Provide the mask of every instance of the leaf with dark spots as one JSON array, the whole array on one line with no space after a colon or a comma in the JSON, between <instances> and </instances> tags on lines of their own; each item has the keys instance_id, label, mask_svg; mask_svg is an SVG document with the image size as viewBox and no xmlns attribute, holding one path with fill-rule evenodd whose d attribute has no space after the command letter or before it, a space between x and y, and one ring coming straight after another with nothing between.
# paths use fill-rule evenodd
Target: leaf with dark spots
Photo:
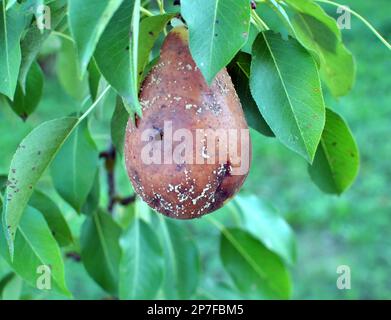
<instances>
[{"instance_id":1,"label":"leaf with dark spots","mask_svg":"<svg viewBox=\"0 0 391 320\"><path fill-rule=\"evenodd\" d=\"M342 118L336 113L330 109L326 109L326 123L324 131L322 135L321 142L316 153L313 165L309 167L309 172L312 179L318 186L321 190L327 193L340 194L350 187L358 174L359 166L359 153L357 145L351 132L348 126Z\"/></svg>"},{"instance_id":2,"label":"leaf with dark spots","mask_svg":"<svg viewBox=\"0 0 391 320\"><path fill-rule=\"evenodd\" d=\"M45 122L36 128L25 138L16 151L11 162L11 169L9 173L8 180L13 181L13 185L18 189L18 193L13 193L11 187L7 186L5 197L6 199L3 210L3 225L8 225L12 228L5 230L4 229L11 255L13 255L13 242L15 233L21 217L32 194L33 190L30 186L34 187L54 158L55 156L78 122L78 118L68 117ZM31 170L32 166L37 169Z\"/></svg>"}]
</instances>

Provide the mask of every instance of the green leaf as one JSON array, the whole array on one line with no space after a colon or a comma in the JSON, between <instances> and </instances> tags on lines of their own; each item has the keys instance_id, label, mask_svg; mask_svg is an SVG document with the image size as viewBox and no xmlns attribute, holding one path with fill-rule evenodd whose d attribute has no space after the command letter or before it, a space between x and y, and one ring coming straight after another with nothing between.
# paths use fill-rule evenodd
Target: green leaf
<instances>
[{"instance_id":1,"label":"green leaf","mask_svg":"<svg viewBox=\"0 0 391 320\"><path fill-rule=\"evenodd\" d=\"M222 262L225 269L231 277L236 286L240 291L258 299L266 298L277 299L288 299L291 294L291 284L289 274L279 257L274 253L270 251L258 240L248 233L242 230L234 228L222 229L220 248L220 253Z\"/></svg>"},{"instance_id":2,"label":"green leaf","mask_svg":"<svg viewBox=\"0 0 391 320\"><path fill-rule=\"evenodd\" d=\"M23 282L21 278L17 276L13 276L4 287L2 294L2 300L20 300L22 292L23 286Z\"/></svg>"},{"instance_id":3,"label":"green leaf","mask_svg":"<svg viewBox=\"0 0 391 320\"><path fill-rule=\"evenodd\" d=\"M138 77L137 73L138 63L138 48L140 4L140 0L124 0L122 4L110 21L98 42L94 56L98 65L100 71L107 81L128 103L132 111L141 115L141 107L138 100Z\"/></svg>"},{"instance_id":4,"label":"green leaf","mask_svg":"<svg viewBox=\"0 0 391 320\"><path fill-rule=\"evenodd\" d=\"M13 99L16 88L21 59L20 40L25 24L25 18L24 14L20 12L20 7L17 5L6 11L4 0L0 5L0 62L0 92L12 99Z\"/></svg>"},{"instance_id":5,"label":"green leaf","mask_svg":"<svg viewBox=\"0 0 391 320\"><path fill-rule=\"evenodd\" d=\"M100 180L99 169L97 169L92 188L89 193L81 211L85 214L88 215L92 215L98 210L100 201Z\"/></svg>"},{"instance_id":6,"label":"green leaf","mask_svg":"<svg viewBox=\"0 0 391 320\"><path fill-rule=\"evenodd\" d=\"M7 285L14 277L14 273L11 272L7 274L2 278L0 280L0 298L2 295L2 293L4 289Z\"/></svg>"},{"instance_id":7,"label":"green leaf","mask_svg":"<svg viewBox=\"0 0 391 320\"><path fill-rule=\"evenodd\" d=\"M37 56L41 47L45 41L49 36L51 34L51 30L46 29L42 31L35 27L30 27L27 31L21 42L21 56L22 54L19 76L19 82L24 92L25 90L26 80L28 72ZM51 17L51 25L52 29L55 29L66 15L66 7L61 1L59 2L56 1L49 4L48 5L50 9Z\"/></svg>"},{"instance_id":8,"label":"green leaf","mask_svg":"<svg viewBox=\"0 0 391 320\"><path fill-rule=\"evenodd\" d=\"M24 120L30 115L34 112L40 101L43 92L44 78L42 71L39 65L35 61L31 66L26 79L26 86L24 91L20 84L18 84L13 102L10 102L13 110Z\"/></svg>"},{"instance_id":9,"label":"green leaf","mask_svg":"<svg viewBox=\"0 0 391 320\"><path fill-rule=\"evenodd\" d=\"M5 200L3 211L3 225L7 227L4 231L6 236L11 255L13 255L13 241L19 221L33 192L34 187L55 156L78 122L78 118L68 117L48 121L35 128L32 132L23 139L12 159L8 177L9 183L6 189Z\"/></svg>"},{"instance_id":10,"label":"green leaf","mask_svg":"<svg viewBox=\"0 0 391 320\"><path fill-rule=\"evenodd\" d=\"M153 229L139 218L135 218L124 234L121 238L120 243L122 250L122 256L120 266L119 293L120 299L153 299L155 298L162 283L164 266L163 253L158 239Z\"/></svg>"},{"instance_id":11,"label":"green leaf","mask_svg":"<svg viewBox=\"0 0 391 320\"><path fill-rule=\"evenodd\" d=\"M42 46L45 41L49 36L52 30L48 30L46 29L42 31L35 26L31 26L27 31L20 44L21 49L22 53L22 58L19 75L18 79L24 93L26 89L26 83L27 75ZM56 1L49 4L48 5L50 9L50 21L52 29L54 30L65 16L66 12L66 7L61 1L59 2Z\"/></svg>"},{"instance_id":12,"label":"green leaf","mask_svg":"<svg viewBox=\"0 0 391 320\"><path fill-rule=\"evenodd\" d=\"M59 194L79 213L86 200L89 193L92 188L98 165L99 156L98 151L89 131L88 122L84 121L77 127L69 138L65 143L52 164L51 173L54 185Z\"/></svg>"},{"instance_id":13,"label":"green leaf","mask_svg":"<svg viewBox=\"0 0 391 320\"><path fill-rule=\"evenodd\" d=\"M95 59L92 59L89 64L88 67L88 78L89 88L92 100L93 101L95 101L98 95L101 76L100 72L96 63Z\"/></svg>"},{"instance_id":14,"label":"green leaf","mask_svg":"<svg viewBox=\"0 0 391 320\"><path fill-rule=\"evenodd\" d=\"M72 235L68 224L62 214L56 203L50 198L42 192L37 189L33 194L30 200L29 205L41 212L45 219L54 237L60 246L65 246L70 245L73 241Z\"/></svg>"},{"instance_id":15,"label":"green leaf","mask_svg":"<svg viewBox=\"0 0 391 320\"><path fill-rule=\"evenodd\" d=\"M98 41L108 23L123 1L124 0L113 0L109 1L93 0L69 0L68 11L68 18L70 30L76 44L78 51L78 57L81 75L83 75L94 51Z\"/></svg>"},{"instance_id":16,"label":"green leaf","mask_svg":"<svg viewBox=\"0 0 391 320\"><path fill-rule=\"evenodd\" d=\"M116 105L111 121L111 135L112 141L117 151L122 155L124 150L124 145L126 130L127 123L129 118L129 113L127 112L122 100L121 97L117 97Z\"/></svg>"},{"instance_id":17,"label":"green leaf","mask_svg":"<svg viewBox=\"0 0 391 320\"><path fill-rule=\"evenodd\" d=\"M163 14L144 18L141 22L140 26L138 56L138 76L140 79L149 60L150 53L159 35L163 30L166 25L176 14Z\"/></svg>"},{"instance_id":18,"label":"green leaf","mask_svg":"<svg viewBox=\"0 0 391 320\"><path fill-rule=\"evenodd\" d=\"M251 59L251 55L241 52L240 52L228 67L228 71L232 79L236 91L238 95L243 108L248 125L262 134L266 136L272 137L275 136L261 114L252 96L250 91L249 82Z\"/></svg>"},{"instance_id":19,"label":"green leaf","mask_svg":"<svg viewBox=\"0 0 391 320\"><path fill-rule=\"evenodd\" d=\"M337 97L345 95L350 91L353 86L355 78L355 65L353 56L346 48L343 44L342 39L341 32L335 20L324 12L324 10L317 4L309 0L298 1L288 0L287 3L297 12L292 21L296 36L303 46L316 54L320 62L320 74L333 95Z\"/></svg>"},{"instance_id":20,"label":"green leaf","mask_svg":"<svg viewBox=\"0 0 391 320\"><path fill-rule=\"evenodd\" d=\"M193 58L200 69L206 80L210 84L218 72L227 65L246 42L248 37L250 24L250 5L248 0L181 0L181 13L186 21L189 28L190 38L190 50Z\"/></svg>"},{"instance_id":21,"label":"green leaf","mask_svg":"<svg viewBox=\"0 0 391 320\"><path fill-rule=\"evenodd\" d=\"M36 272L38 268L43 265L50 266L51 270L52 289L71 298L71 295L67 288L65 283L64 266L60 249L49 228L39 211L28 206L18 226L18 233L16 234L14 246L15 248L13 259L11 259L3 233L4 229L4 224L0 231L0 253L14 271L23 279L32 286L35 287L40 274Z\"/></svg>"},{"instance_id":22,"label":"green leaf","mask_svg":"<svg viewBox=\"0 0 391 320\"><path fill-rule=\"evenodd\" d=\"M6 4L6 10L10 9L17 1L18 0L5 0L2 2Z\"/></svg>"},{"instance_id":23,"label":"green leaf","mask_svg":"<svg viewBox=\"0 0 391 320\"><path fill-rule=\"evenodd\" d=\"M291 38L285 42L279 35L269 31L258 35L253 46L253 56L251 65L250 86L253 97L266 121L278 139L285 145L305 158L308 162L312 163L324 127L325 117L325 109L318 71L314 59L297 41Z\"/></svg>"},{"instance_id":24,"label":"green leaf","mask_svg":"<svg viewBox=\"0 0 391 320\"><path fill-rule=\"evenodd\" d=\"M245 196L238 196L235 198L234 203L239 207L242 217L243 225L253 236L259 240L270 250L280 256L283 260L289 264L293 264L296 260L296 243L293 231L287 223L275 210L261 202L255 195Z\"/></svg>"},{"instance_id":25,"label":"green leaf","mask_svg":"<svg viewBox=\"0 0 391 320\"><path fill-rule=\"evenodd\" d=\"M347 124L338 114L327 108L326 117L326 123L322 138L315 157L313 165L309 167L309 172L312 179L319 187L323 191L327 193L338 194L342 193L351 186L357 176L359 169L359 150L352 134Z\"/></svg>"},{"instance_id":26,"label":"green leaf","mask_svg":"<svg viewBox=\"0 0 391 320\"><path fill-rule=\"evenodd\" d=\"M182 224L178 224L163 217L159 217L160 219L159 233L162 242L165 259L165 277L163 286L165 297L169 299L189 299L195 292L197 288L200 276L200 258L197 246Z\"/></svg>"},{"instance_id":27,"label":"green leaf","mask_svg":"<svg viewBox=\"0 0 391 320\"><path fill-rule=\"evenodd\" d=\"M85 267L90 276L105 290L113 294L117 294L118 288L119 266L121 255L121 249L119 245L119 241L121 233L121 229L114 221L110 215L103 211L99 210L91 216L88 216L83 225L80 238L81 254L82 260Z\"/></svg>"},{"instance_id":28,"label":"green leaf","mask_svg":"<svg viewBox=\"0 0 391 320\"><path fill-rule=\"evenodd\" d=\"M60 82L63 87L68 94L74 98L80 101L84 99L88 92L88 79L86 75L80 78L80 74L79 67L77 63L77 58L76 51L73 44L74 43L67 39L62 39L62 43L61 50L57 56L56 69L57 75Z\"/></svg>"}]
</instances>

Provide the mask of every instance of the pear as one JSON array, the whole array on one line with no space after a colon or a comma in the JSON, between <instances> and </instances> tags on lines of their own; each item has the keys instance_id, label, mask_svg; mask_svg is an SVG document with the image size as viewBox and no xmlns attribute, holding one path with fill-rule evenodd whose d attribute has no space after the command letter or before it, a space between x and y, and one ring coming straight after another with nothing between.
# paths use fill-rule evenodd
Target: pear
<instances>
[{"instance_id":1,"label":"pear","mask_svg":"<svg viewBox=\"0 0 391 320\"><path fill-rule=\"evenodd\" d=\"M209 86L191 56L188 41L188 30L184 27L176 27L169 32L162 46L159 60L142 83L139 97L143 113L143 118L129 119L126 130L124 155L128 175L135 190L150 207L169 217L180 219L190 219L199 217L218 209L239 190L247 176L251 159L251 144L248 128L240 102L229 75L225 69L221 70Z\"/></svg>"}]
</instances>

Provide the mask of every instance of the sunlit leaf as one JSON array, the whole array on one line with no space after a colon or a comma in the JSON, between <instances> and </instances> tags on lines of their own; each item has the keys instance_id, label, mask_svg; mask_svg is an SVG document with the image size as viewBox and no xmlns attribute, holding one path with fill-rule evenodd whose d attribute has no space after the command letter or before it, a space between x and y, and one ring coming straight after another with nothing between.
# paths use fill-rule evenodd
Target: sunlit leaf
<instances>
[{"instance_id":1,"label":"sunlit leaf","mask_svg":"<svg viewBox=\"0 0 391 320\"><path fill-rule=\"evenodd\" d=\"M140 25L138 57L138 76L140 79L149 60L150 53L159 35L163 30L169 20L174 17L174 14L161 14L163 15L158 15L144 18L141 22Z\"/></svg>"},{"instance_id":2,"label":"sunlit leaf","mask_svg":"<svg viewBox=\"0 0 391 320\"><path fill-rule=\"evenodd\" d=\"M264 118L277 138L285 145L305 158L308 162L312 163L324 127L325 117L325 109L318 71L314 59L295 39L283 40L279 34L268 31L259 34L254 43L251 67L250 84L251 92Z\"/></svg>"},{"instance_id":3,"label":"sunlit leaf","mask_svg":"<svg viewBox=\"0 0 391 320\"><path fill-rule=\"evenodd\" d=\"M138 40L139 32L140 0L124 0L122 4L110 21L98 42L94 56L100 70L107 81L127 102L132 111L141 114L141 107L138 100L138 77L137 73L138 67Z\"/></svg>"},{"instance_id":4,"label":"sunlit leaf","mask_svg":"<svg viewBox=\"0 0 391 320\"><path fill-rule=\"evenodd\" d=\"M16 88L21 59L20 40L25 24L25 16L21 11L19 5L14 5L13 7L6 11L6 4L4 0L0 5L0 80L0 92L12 99Z\"/></svg>"},{"instance_id":5,"label":"sunlit leaf","mask_svg":"<svg viewBox=\"0 0 391 320\"><path fill-rule=\"evenodd\" d=\"M254 237L258 239L270 250L277 254L289 264L293 264L296 259L296 243L293 231L284 219L272 208L264 204L259 198L254 195L246 196L238 196L235 199L234 204L239 208L243 221L243 225Z\"/></svg>"},{"instance_id":6,"label":"sunlit leaf","mask_svg":"<svg viewBox=\"0 0 391 320\"><path fill-rule=\"evenodd\" d=\"M269 250L258 240L248 233L239 229L231 228L222 230L220 246L220 253L224 268L231 277L238 289L246 294L259 299L271 298L278 299L286 299L290 297L291 293L291 285L289 275L284 265L278 256Z\"/></svg>"},{"instance_id":7,"label":"sunlit leaf","mask_svg":"<svg viewBox=\"0 0 391 320\"><path fill-rule=\"evenodd\" d=\"M34 187L55 156L78 122L78 118L68 117L53 120L46 122L35 128L19 145L15 153L11 162L8 178L9 183L7 185L3 209L3 220L4 232L6 236L11 254L13 254L13 242L19 221L33 192Z\"/></svg>"},{"instance_id":8,"label":"sunlit leaf","mask_svg":"<svg viewBox=\"0 0 391 320\"><path fill-rule=\"evenodd\" d=\"M250 5L248 0L181 0L181 13L185 20L189 28L190 37L189 42L191 54L197 65L200 69L206 80L210 84L218 72L229 63L239 50L246 43L248 36L250 24Z\"/></svg>"},{"instance_id":9,"label":"sunlit leaf","mask_svg":"<svg viewBox=\"0 0 391 320\"><path fill-rule=\"evenodd\" d=\"M348 93L352 89L355 78L355 66L354 59L352 55L343 44L342 39L341 32L335 20L324 12L322 8L317 4L310 0L297 1L289 0L286 2L295 9L296 13L292 22L297 39L309 50L315 53L320 62L320 72L322 77L334 96L342 96Z\"/></svg>"}]
</instances>

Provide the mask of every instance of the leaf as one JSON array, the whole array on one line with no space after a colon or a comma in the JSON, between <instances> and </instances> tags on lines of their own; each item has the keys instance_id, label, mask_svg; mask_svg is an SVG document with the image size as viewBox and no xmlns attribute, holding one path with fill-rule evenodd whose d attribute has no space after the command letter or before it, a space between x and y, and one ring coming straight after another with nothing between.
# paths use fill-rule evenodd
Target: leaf
<instances>
[{"instance_id":1,"label":"leaf","mask_svg":"<svg viewBox=\"0 0 391 320\"><path fill-rule=\"evenodd\" d=\"M14 273L11 272L7 274L2 278L0 280L0 298L2 295L2 293L7 284L14 278Z\"/></svg>"},{"instance_id":2,"label":"leaf","mask_svg":"<svg viewBox=\"0 0 391 320\"><path fill-rule=\"evenodd\" d=\"M289 0L286 2L297 12L292 21L296 37L305 48L315 53L320 62L320 74L334 96L338 97L345 95L352 89L355 78L355 63L352 55L343 44L342 39L341 32L335 20L324 12L320 6L312 1L304 0L300 2Z\"/></svg>"},{"instance_id":3,"label":"leaf","mask_svg":"<svg viewBox=\"0 0 391 320\"><path fill-rule=\"evenodd\" d=\"M102 74L110 85L124 98L130 107L132 112L135 112L141 115L141 107L138 100L138 77L137 73L138 59L138 41L133 40L138 39L139 33L139 20L140 0L124 0L122 4L110 21L102 35L97 45L96 50L94 55L98 66ZM115 63L112 62L115 58Z\"/></svg>"},{"instance_id":4,"label":"leaf","mask_svg":"<svg viewBox=\"0 0 391 320\"><path fill-rule=\"evenodd\" d=\"M158 239L153 229L139 218L135 218L124 234L121 238L120 243L122 250L122 255L120 267L119 295L120 299L154 299L162 283L164 266L163 253Z\"/></svg>"},{"instance_id":5,"label":"leaf","mask_svg":"<svg viewBox=\"0 0 391 320\"><path fill-rule=\"evenodd\" d=\"M351 186L357 176L359 169L359 150L352 134L348 126L341 116L329 109L326 109L326 123L322 138L315 157L313 165L309 167L309 172L312 179L318 186L323 191L327 193L338 194L342 193Z\"/></svg>"},{"instance_id":6,"label":"leaf","mask_svg":"<svg viewBox=\"0 0 391 320\"><path fill-rule=\"evenodd\" d=\"M238 289L243 292L259 299L263 298L280 299L288 299L291 294L291 285L289 275L284 265L278 256L274 253L270 251L258 240L248 233L242 230L234 228L222 229L220 248L220 254L223 265L225 269L231 277Z\"/></svg>"},{"instance_id":7,"label":"leaf","mask_svg":"<svg viewBox=\"0 0 391 320\"><path fill-rule=\"evenodd\" d=\"M36 27L30 27L27 31L21 42L21 63L19 75L18 79L24 93L25 89L27 75L32 65L38 54L41 47L45 41L49 36L51 34L51 30L44 29L43 32ZM48 5L50 9L51 17L51 25L52 29L55 29L66 15L66 7L61 1L59 2L56 1L49 4Z\"/></svg>"},{"instance_id":8,"label":"leaf","mask_svg":"<svg viewBox=\"0 0 391 320\"><path fill-rule=\"evenodd\" d=\"M96 63L95 59L92 59L89 64L88 69L88 80L90 93L91 95L92 101L95 101L98 95L101 76L100 72Z\"/></svg>"},{"instance_id":9,"label":"leaf","mask_svg":"<svg viewBox=\"0 0 391 320\"><path fill-rule=\"evenodd\" d=\"M23 282L21 278L17 276L14 276L4 287L2 295L2 300L20 300L22 292L23 286Z\"/></svg>"},{"instance_id":10,"label":"leaf","mask_svg":"<svg viewBox=\"0 0 391 320\"><path fill-rule=\"evenodd\" d=\"M240 99L246 118L248 125L262 134L266 136L273 137L274 135L270 128L262 116L251 94L249 85L249 81L251 60L251 56L245 53L239 53L236 57L227 68L231 77L237 93Z\"/></svg>"},{"instance_id":11,"label":"leaf","mask_svg":"<svg viewBox=\"0 0 391 320\"><path fill-rule=\"evenodd\" d=\"M3 232L5 227L2 225L0 232L0 253L14 271L23 279L32 286L35 287L39 276L37 272L38 267L43 265L51 267L51 273L52 289L57 292L65 295L71 298L71 294L68 290L65 283L64 266L60 249L49 228L39 211L28 206L18 226L18 233L16 234L14 246L15 248L15 253L12 260L8 251L7 246Z\"/></svg>"},{"instance_id":12,"label":"leaf","mask_svg":"<svg viewBox=\"0 0 391 320\"><path fill-rule=\"evenodd\" d=\"M34 112L40 101L43 91L44 77L41 69L38 63L36 62L32 64L27 76L26 83L25 94L20 84L17 85L14 101L9 103L12 105L12 109L24 120L30 115Z\"/></svg>"},{"instance_id":13,"label":"leaf","mask_svg":"<svg viewBox=\"0 0 391 320\"><path fill-rule=\"evenodd\" d=\"M0 92L7 96L9 99L13 99L16 88L21 59L21 52L19 43L25 24L25 15L19 11L20 7L16 5L6 11L5 5L6 7L5 0L0 3L0 81Z\"/></svg>"},{"instance_id":14,"label":"leaf","mask_svg":"<svg viewBox=\"0 0 391 320\"><path fill-rule=\"evenodd\" d=\"M117 151L122 155L124 151L124 145L126 130L127 123L129 118L129 114L124 106L121 98L117 97L116 105L111 121L111 135L112 141Z\"/></svg>"},{"instance_id":15,"label":"leaf","mask_svg":"<svg viewBox=\"0 0 391 320\"><path fill-rule=\"evenodd\" d=\"M140 26L138 56L138 76L140 79L149 60L150 53L159 35L163 30L166 25L176 14L163 14L144 18L141 22Z\"/></svg>"},{"instance_id":16,"label":"leaf","mask_svg":"<svg viewBox=\"0 0 391 320\"><path fill-rule=\"evenodd\" d=\"M218 72L227 65L246 42L248 37L250 24L250 5L248 0L181 0L181 13L186 21L189 28L190 40L190 50L193 58L200 69L206 80L210 84Z\"/></svg>"},{"instance_id":17,"label":"leaf","mask_svg":"<svg viewBox=\"0 0 391 320\"><path fill-rule=\"evenodd\" d=\"M81 208L82 213L83 213L87 215L92 215L97 211L99 207L100 197L100 180L99 169L97 169L92 188L89 193L85 202L82 209Z\"/></svg>"},{"instance_id":18,"label":"leaf","mask_svg":"<svg viewBox=\"0 0 391 320\"><path fill-rule=\"evenodd\" d=\"M11 162L10 171L8 177L9 183L6 189L5 200L3 211L3 225L7 227L4 231L7 239L11 255L13 255L13 241L19 221L33 192L34 187L55 156L78 122L78 119L73 117L67 117L44 122L23 139L15 153Z\"/></svg>"},{"instance_id":19,"label":"leaf","mask_svg":"<svg viewBox=\"0 0 391 320\"><path fill-rule=\"evenodd\" d=\"M92 188L98 165L99 156L98 151L89 131L88 122L84 121L77 127L69 138L65 143L54 160L51 167L51 173L54 185L59 194L79 213L86 200L89 193Z\"/></svg>"},{"instance_id":20,"label":"leaf","mask_svg":"<svg viewBox=\"0 0 391 320\"><path fill-rule=\"evenodd\" d=\"M247 231L251 233L256 238L262 242L267 248L278 255L289 264L293 264L296 260L296 243L294 234L292 230L285 220L273 209L262 203L255 195L245 196L238 196L235 198L234 203L240 210L242 217L243 224Z\"/></svg>"},{"instance_id":21,"label":"leaf","mask_svg":"<svg viewBox=\"0 0 391 320\"><path fill-rule=\"evenodd\" d=\"M114 221L110 215L102 210L97 210L92 216L88 216L83 225L80 238L81 254L82 260L85 267L90 276L105 290L115 295L118 290L118 280L119 266L121 255L121 249L119 245L119 240L121 233L121 229Z\"/></svg>"},{"instance_id":22,"label":"leaf","mask_svg":"<svg viewBox=\"0 0 391 320\"><path fill-rule=\"evenodd\" d=\"M163 245L163 250L165 258L165 277L163 286L165 297L168 299L189 299L195 292L197 288L200 276L200 256L196 245L188 233L184 228L183 224L178 224L160 216L159 234Z\"/></svg>"},{"instance_id":23,"label":"leaf","mask_svg":"<svg viewBox=\"0 0 391 320\"><path fill-rule=\"evenodd\" d=\"M56 68L56 72L59 80L61 84L67 93L74 98L80 101L86 97L88 90L88 80L86 74L80 79L80 73L79 68L77 62L77 58L76 51L73 44L70 40L66 39L62 39L62 43L61 50L57 57Z\"/></svg>"},{"instance_id":24,"label":"leaf","mask_svg":"<svg viewBox=\"0 0 391 320\"><path fill-rule=\"evenodd\" d=\"M77 48L81 76L86 70L87 66L94 51L97 43L105 28L114 14L120 6L123 0L113 0L109 1L93 0L69 0L68 11L68 17L69 27Z\"/></svg>"},{"instance_id":25,"label":"leaf","mask_svg":"<svg viewBox=\"0 0 391 320\"><path fill-rule=\"evenodd\" d=\"M61 246L65 246L70 245L73 241L72 235L68 224L62 214L56 203L50 198L42 192L37 189L33 194L30 200L29 205L34 208L41 212L45 219L50 229L53 236L59 244Z\"/></svg>"},{"instance_id":26,"label":"leaf","mask_svg":"<svg viewBox=\"0 0 391 320\"><path fill-rule=\"evenodd\" d=\"M285 42L278 34L268 31L258 35L253 46L253 56L251 65L250 86L253 98L266 121L278 139L285 145L305 158L308 162L312 163L324 127L325 117L325 109L318 71L315 62L309 53L295 40L291 38Z\"/></svg>"}]
</instances>

